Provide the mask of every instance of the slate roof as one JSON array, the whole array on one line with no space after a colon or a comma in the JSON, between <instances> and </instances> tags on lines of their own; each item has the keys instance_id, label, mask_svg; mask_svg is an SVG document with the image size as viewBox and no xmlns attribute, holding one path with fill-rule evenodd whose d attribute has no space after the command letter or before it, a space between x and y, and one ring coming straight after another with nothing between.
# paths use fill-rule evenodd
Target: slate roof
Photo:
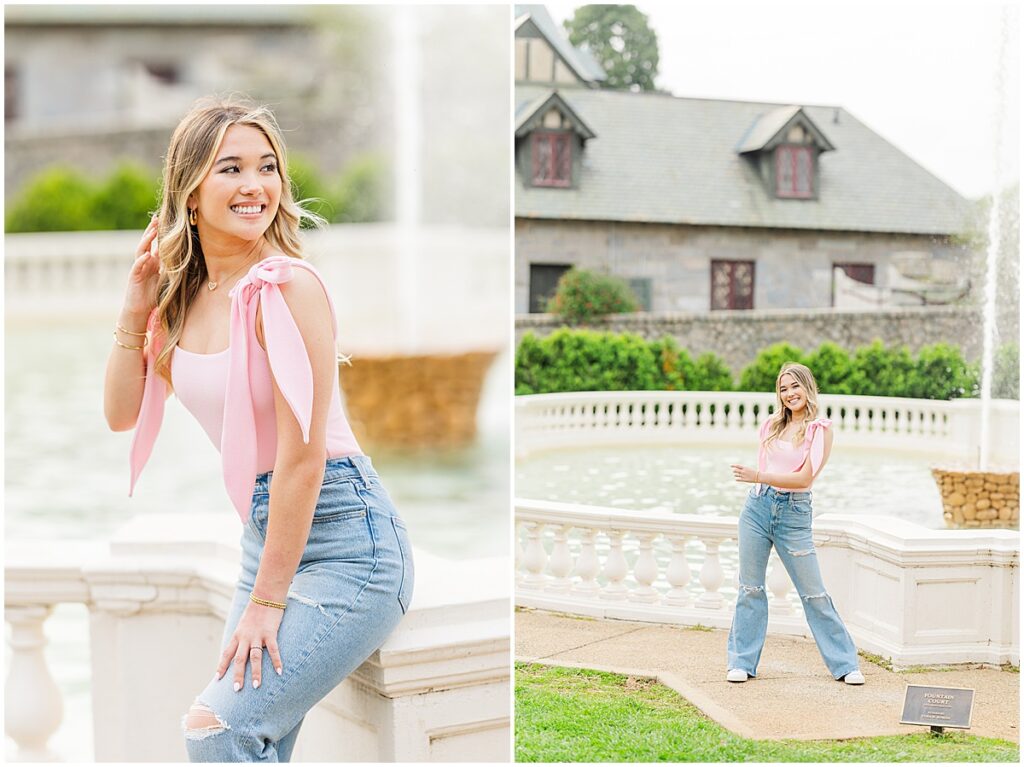
<instances>
[{"instance_id":1,"label":"slate roof","mask_svg":"<svg viewBox=\"0 0 1024 767\"><path fill-rule=\"evenodd\" d=\"M802 106L804 114L825 134L835 149L819 156L819 199L776 199L768 193L753 162L737 151L760 118L785 106L780 104L671 97L667 95L569 88L557 92L597 135L586 143L579 176L571 189L524 186L517 170L516 216L525 218L593 220L946 235L959 232L970 216L969 201L839 106ZM551 88L522 85L515 87L517 125L529 117L523 113Z\"/></svg>"},{"instance_id":2,"label":"slate roof","mask_svg":"<svg viewBox=\"0 0 1024 767\"><path fill-rule=\"evenodd\" d=\"M818 146L824 151L830 151L834 149L827 137L802 110L800 106L788 106L774 109L763 114L753 123L750 129L737 148L739 153L754 152L772 148L784 140L785 129L794 121L806 126L816 138Z\"/></svg>"},{"instance_id":3,"label":"slate roof","mask_svg":"<svg viewBox=\"0 0 1024 767\"><path fill-rule=\"evenodd\" d=\"M518 30L520 26L528 20L532 21L551 46L581 80L587 83L598 83L607 79L607 75L599 64L587 50L573 47L562 29L557 26L544 6L523 4L515 6L515 29Z\"/></svg>"}]
</instances>

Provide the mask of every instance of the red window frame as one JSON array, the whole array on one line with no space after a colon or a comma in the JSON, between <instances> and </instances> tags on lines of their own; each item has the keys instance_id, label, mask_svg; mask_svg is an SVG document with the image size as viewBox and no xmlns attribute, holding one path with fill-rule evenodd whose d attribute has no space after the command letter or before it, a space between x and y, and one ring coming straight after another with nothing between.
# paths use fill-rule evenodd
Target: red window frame
<instances>
[{"instance_id":1,"label":"red window frame","mask_svg":"<svg viewBox=\"0 0 1024 767\"><path fill-rule=\"evenodd\" d=\"M789 198L811 198L814 194L814 178L815 174L814 161L814 155L811 148L804 146L783 145L776 148L775 152L776 166L776 193L778 197ZM807 166L807 185L806 190L799 189L798 182L799 156L806 156ZM783 172L786 164L789 164L789 184L785 186Z\"/></svg>"},{"instance_id":2,"label":"red window frame","mask_svg":"<svg viewBox=\"0 0 1024 767\"><path fill-rule=\"evenodd\" d=\"M571 186L573 163L571 133L563 131L535 131L531 136L532 176L532 185L567 188ZM542 144L547 144L546 157L542 158Z\"/></svg>"},{"instance_id":3,"label":"red window frame","mask_svg":"<svg viewBox=\"0 0 1024 767\"><path fill-rule=\"evenodd\" d=\"M746 310L753 309L756 284L756 261L750 260L716 260L711 260L711 284L710 307L712 311L721 310ZM717 272L722 270L726 272L729 282L729 287L725 305L716 304L715 278ZM749 267L750 281L750 292L746 295L742 295L737 292L737 279L736 270L737 266Z\"/></svg>"}]
</instances>

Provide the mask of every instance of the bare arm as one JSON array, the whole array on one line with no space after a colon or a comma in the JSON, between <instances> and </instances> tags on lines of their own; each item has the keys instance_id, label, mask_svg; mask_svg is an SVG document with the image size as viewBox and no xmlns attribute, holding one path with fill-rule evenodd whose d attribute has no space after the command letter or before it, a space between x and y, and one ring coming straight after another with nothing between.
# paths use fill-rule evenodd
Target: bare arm
<instances>
[{"instance_id":1,"label":"bare arm","mask_svg":"<svg viewBox=\"0 0 1024 767\"><path fill-rule=\"evenodd\" d=\"M131 269L124 303L116 323L129 332L116 331L116 339L127 346L142 346L144 341L153 341L133 333L145 332L149 316L156 303L156 294L159 277L159 259L157 251L157 219L153 217L140 242L136 252L136 259ZM107 364L104 387L104 414L110 429L114 431L127 431L135 426L142 403L146 373L146 351L126 348L113 341Z\"/></svg>"}]
</instances>

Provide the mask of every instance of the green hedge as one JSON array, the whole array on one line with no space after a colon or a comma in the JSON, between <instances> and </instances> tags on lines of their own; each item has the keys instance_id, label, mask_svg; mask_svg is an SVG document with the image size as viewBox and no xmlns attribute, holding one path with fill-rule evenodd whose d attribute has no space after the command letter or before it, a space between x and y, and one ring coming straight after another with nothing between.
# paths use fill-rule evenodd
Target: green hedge
<instances>
[{"instance_id":1,"label":"green hedge","mask_svg":"<svg viewBox=\"0 0 1024 767\"><path fill-rule=\"evenodd\" d=\"M630 288L622 279L609 275L573 267L564 273L559 279L554 296L549 300L546 309L571 324L583 324L612 314L636 312L638 308L638 303Z\"/></svg>"},{"instance_id":2,"label":"green hedge","mask_svg":"<svg viewBox=\"0 0 1024 767\"><path fill-rule=\"evenodd\" d=\"M635 335L563 328L541 339L527 332L516 352L516 394L582 391L664 390L727 391L734 389L732 375L720 357L712 353L701 354L696 360L669 335L650 343ZM978 366L966 362L957 348L944 343L923 347L914 359L906 347L887 348L878 340L851 353L828 341L809 353L783 342L766 348L740 373L738 391L773 391L778 371L785 362L801 362L814 372L821 393L905 397L945 400L979 395L980 372ZM1015 344L1002 348L997 356L994 397L1016 397L1019 390L1018 366L1019 352Z\"/></svg>"},{"instance_id":3,"label":"green hedge","mask_svg":"<svg viewBox=\"0 0 1024 767\"><path fill-rule=\"evenodd\" d=\"M160 173L132 163L121 163L103 180L95 183L73 168L54 166L34 175L8 204L5 219L5 232L22 232L109 230L143 229L160 202ZM387 198L387 170L383 161L376 155L365 155L355 158L340 175L330 181L324 181L312 162L299 154L292 154L288 162L296 200L312 198L307 207L333 223L378 221L384 217L384 202Z\"/></svg>"}]
</instances>

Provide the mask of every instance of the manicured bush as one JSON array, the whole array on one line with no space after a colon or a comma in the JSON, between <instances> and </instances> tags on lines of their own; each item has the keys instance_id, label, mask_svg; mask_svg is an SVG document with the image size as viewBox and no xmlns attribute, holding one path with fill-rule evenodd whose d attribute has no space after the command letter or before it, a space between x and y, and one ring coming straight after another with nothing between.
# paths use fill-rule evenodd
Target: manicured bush
<instances>
[{"instance_id":1,"label":"manicured bush","mask_svg":"<svg viewBox=\"0 0 1024 767\"><path fill-rule=\"evenodd\" d=\"M660 372L660 377L658 389L676 391L681 391L690 388L695 375L695 365L688 352L680 347L673 337L667 335L649 344Z\"/></svg>"},{"instance_id":2,"label":"manicured bush","mask_svg":"<svg viewBox=\"0 0 1024 767\"><path fill-rule=\"evenodd\" d=\"M803 362L813 373L817 382L820 393L827 394L850 394L850 378L853 372L852 360L848 352L833 342L824 342L817 349L806 356Z\"/></svg>"},{"instance_id":3,"label":"manicured bush","mask_svg":"<svg viewBox=\"0 0 1024 767\"><path fill-rule=\"evenodd\" d=\"M1019 344L1011 342L1000 347L995 354L992 393L992 397L1007 399L1019 399L1020 375Z\"/></svg>"},{"instance_id":4,"label":"manicured bush","mask_svg":"<svg viewBox=\"0 0 1024 767\"><path fill-rule=\"evenodd\" d=\"M753 363L746 367L740 375L739 390L749 392L774 391L777 377L783 364L790 362L802 363L804 356L802 350L786 342L782 342L771 346L761 351Z\"/></svg>"},{"instance_id":5,"label":"manicured bush","mask_svg":"<svg viewBox=\"0 0 1024 767\"><path fill-rule=\"evenodd\" d=\"M849 380L849 394L869 396L907 396L908 379L915 365L906 346L895 348L885 348L881 341L876 339L871 345L859 348L855 352L852 359L852 371Z\"/></svg>"},{"instance_id":6,"label":"manicured bush","mask_svg":"<svg viewBox=\"0 0 1024 767\"><path fill-rule=\"evenodd\" d=\"M331 200L332 195L328 187L324 182L314 163L304 154L297 152L291 152L288 158L288 174L291 180L293 189L293 199L302 203L302 207L330 221L335 212L335 203ZM303 229L313 228L314 224L308 219L303 218L301 225Z\"/></svg>"},{"instance_id":7,"label":"manicured bush","mask_svg":"<svg viewBox=\"0 0 1024 767\"><path fill-rule=\"evenodd\" d=\"M117 230L145 229L153 212L159 208L159 174L135 163L126 162L119 165L93 193L91 204L94 229Z\"/></svg>"},{"instance_id":8,"label":"manicured bush","mask_svg":"<svg viewBox=\"0 0 1024 767\"><path fill-rule=\"evenodd\" d=\"M554 297L548 302L547 311L557 315L570 324L582 324L611 314L633 312L637 311L638 305L634 295L625 282L612 276L574 267L563 274L558 283Z\"/></svg>"},{"instance_id":9,"label":"manicured bush","mask_svg":"<svg viewBox=\"0 0 1024 767\"><path fill-rule=\"evenodd\" d=\"M390 198L388 166L383 158L375 154L365 154L355 158L344 170L340 176L331 186L330 198L335 209L329 220L333 223L363 223L383 220L385 216L385 201Z\"/></svg>"},{"instance_id":10,"label":"manicured bush","mask_svg":"<svg viewBox=\"0 0 1024 767\"><path fill-rule=\"evenodd\" d=\"M651 347L641 337L630 334L617 334L563 328L538 341L529 334L522 341L516 355L516 394L527 394L551 392L656 390L663 379Z\"/></svg>"},{"instance_id":11,"label":"manicured bush","mask_svg":"<svg viewBox=\"0 0 1024 767\"><path fill-rule=\"evenodd\" d=\"M694 364L695 373L687 389L697 391L732 391L734 387L732 373L721 358L711 352L705 352L698 357Z\"/></svg>"},{"instance_id":12,"label":"manicured bush","mask_svg":"<svg viewBox=\"0 0 1024 767\"><path fill-rule=\"evenodd\" d=\"M53 167L35 175L15 197L7 209L5 231L12 233L21 232L70 231L103 229L93 217L93 188L82 175L72 169L61 167Z\"/></svg>"},{"instance_id":13,"label":"manicured bush","mask_svg":"<svg viewBox=\"0 0 1024 767\"><path fill-rule=\"evenodd\" d=\"M917 398L948 400L963 397L978 397L980 376L977 367L967 363L958 348L947 344L940 343L930 346L921 347L912 369L908 372L906 387L902 396Z\"/></svg>"}]
</instances>

